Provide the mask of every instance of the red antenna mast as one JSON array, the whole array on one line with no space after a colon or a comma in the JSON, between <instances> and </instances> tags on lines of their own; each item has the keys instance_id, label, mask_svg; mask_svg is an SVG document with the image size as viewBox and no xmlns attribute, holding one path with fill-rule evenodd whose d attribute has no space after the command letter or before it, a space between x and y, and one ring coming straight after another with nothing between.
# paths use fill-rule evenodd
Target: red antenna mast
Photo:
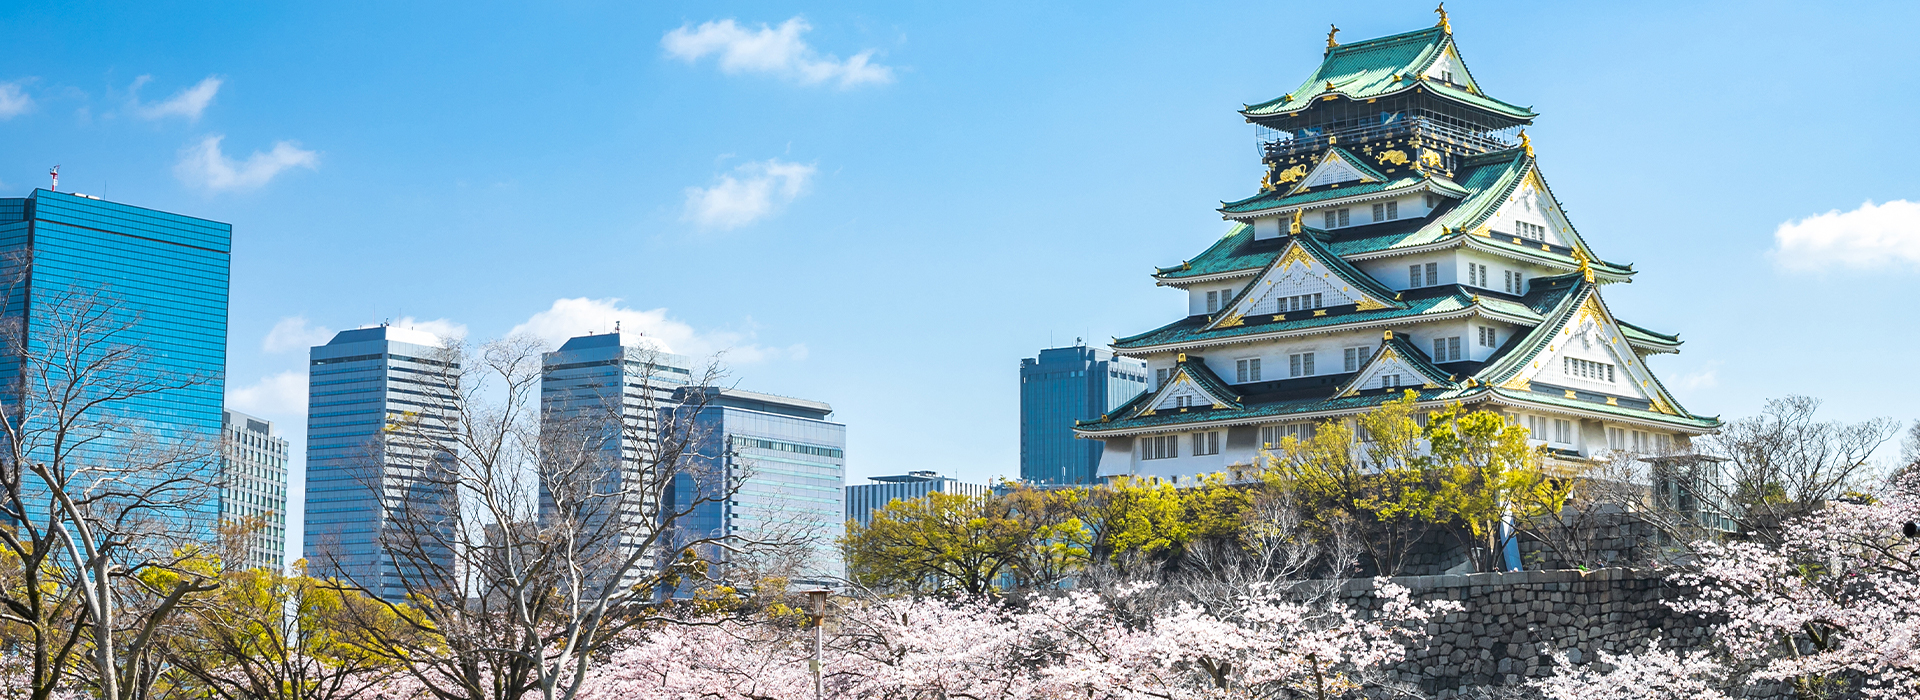
<instances>
[{"instance_id":1,"label":"red antenna mast","mask_svg":"<svg viewBox=\"0 0 1920 700\"><path fill-rule=\"evenodd\" d=\"M49 174L51 175L52 182L50 191L57 191L59 171L60 166L58 165L52 167Z\"/></svg>"}]
</instances>

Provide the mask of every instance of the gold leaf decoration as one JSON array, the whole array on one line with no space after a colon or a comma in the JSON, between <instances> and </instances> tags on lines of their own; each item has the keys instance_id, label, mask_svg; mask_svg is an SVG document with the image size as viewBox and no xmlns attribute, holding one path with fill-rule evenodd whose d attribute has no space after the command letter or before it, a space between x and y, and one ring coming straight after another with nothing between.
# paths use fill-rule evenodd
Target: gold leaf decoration
<instances>
[{"instance_id":1,"label":"gold leaf decoration","mask_svg":"<svg viewBox=\"0 0 1920 700\"><path fill-rule=\"evenodd\" d=\"M1291 183L1299 180L1303 178L1307 171L1303 164L1280 171L1274 182L1280 184Z\"/></svg>"},{"instance_id":2,"label":"gold leaf decoration","mask_svg":"<svg viewBox=\"0 0 1920 700\"><path fill-rule=\"evenodd\" d=\"M1384 164L1401 165L1405 165L1410 162L1408 155L1403 151L1396 149L1389 150L1377 156L1377 161Z\"/></svg>"}]
</instances>

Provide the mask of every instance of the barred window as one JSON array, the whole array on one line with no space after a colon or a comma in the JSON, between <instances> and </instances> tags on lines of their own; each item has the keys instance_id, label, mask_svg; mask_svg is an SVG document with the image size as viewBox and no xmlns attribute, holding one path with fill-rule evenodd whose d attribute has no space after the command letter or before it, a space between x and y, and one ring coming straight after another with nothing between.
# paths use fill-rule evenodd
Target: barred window
<instances>
[{"instance_id":1,"label":"barred window","mask_svg":"<svg viewBox=\"0 0 1920 700\"><path fill-rule=\"evenodd\" d=\"M1615 382L1615 365L1576 358L1564 358L1564 372L1567 376L1606 382Z\"/></svg>"},{"instance_id":2,"label":"barred window","mask_svg":"<svg viewBox=\"0 0 1920 700\"><path fill-rule=\"evenodd\" d=\"M1372 221L1377 222L1397 219L1397 201L1388 201L1383 203L1376 203L1372 205Z\"/></svg>"},{"instance_id":3,"label":"barred window","mask_svg":"<svg viewBox=\"0 0 1920 700\"><path fill-rule=\"evenodd\" d=\"M1356 372L1370 358L1371 347L1367 346L1348 347L1343 350L1344 366L1344 372Z\"/></svg>"},{"instance_id":4,"label":"barred window","mask_svg":"<svg viewBox=\"0 0 1920 700\"><path fill-rule=\"evenodd\" d=\"M1210 314L1218 311L1220 302L1218 292L1212 291L1206 292L1206 312Z\"/></svg>"},{"instance_id":5,"label":"barred window","mask_svg":"<svg viewBox=\"0 0 1920 700\"><path fill-rule=\"evenodd\" d=\"M1443 362L1456 361L1460 359L1460 337L1437 338L1433 339L1433 352L1432 357L1434 362Z\"/></svg>"},{"instance_id":6,"label":"barred window","mask_svg":"<svg viewBox=\"0 0 1920 700\"><path fill-rule=\"evenodd\" d=\"M1236 360L1236 383L1245 383L1261 381L1261 359L1257 358Z\"/></svg>"},{"instance_id":7,"label":"barred window","mask_svg":"<svg viewBox=\"0 0 1920 700\"><path fill-rule=\"evenodd\" d=\"M1317 293L1280 297L1276 301L1276 310L1281 313L1293 311L1317 309L1322 307L1322 293Z\"/></svg>"},{"instance_id":8,"label":"barred window","mask_svg":"<svg viewBox=\"0 0 1920 700\"><path fill-rule=\"evenodd\" d=\"M1517 235L1529 239L1537 241L1545 241L1545 227L1533 223L1516 221L1515 226Z\"/></svg>"},{"instance_id":9,"label":"barred window","mask_svg":"<svg viewBox=\"0 0 1920 700\"><path fill-rule=\"evenodd\" d=\"M1289 356L1289 376L1294 378L1314 375L1314 353L1305 353L1293 354Z\"/></svg>"},{"instance_id":10,"label":"barred window","mask_svg":"<svg viewBox=\"0 0 1920 700\"><path fill-rule=\"evenodd\" d=\"M1141 440L1141 458L1145 460L1173 458L1178 457L1178 435L1146 437Z\"/></svg>"},{"instance_id":11,"label":"barred window","mask_svg":"<svg viewBox=\"0 0 1920 700\"><path fill-rule=\"evenodd\" d=\"M1219 431L1192 433L1192 454L1197 456L1218 454L1220 450Z\"/></svg>"}]
</instances>

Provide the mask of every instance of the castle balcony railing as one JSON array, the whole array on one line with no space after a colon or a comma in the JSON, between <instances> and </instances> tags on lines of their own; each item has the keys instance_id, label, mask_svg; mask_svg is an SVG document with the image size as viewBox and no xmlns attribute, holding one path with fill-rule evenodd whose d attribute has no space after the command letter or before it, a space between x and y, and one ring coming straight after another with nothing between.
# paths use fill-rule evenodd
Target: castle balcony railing
<instances>
[{"instance_id":1,"label":"castle balcony railing","mask_svg":"<svg viewBox=\"0 0 1920 700\"><path fill-rule=\"evenodd\" d=\"M1267 161L1272 162L1298 155L1322 150L1331 145L1356 146L1369 142L1394 138L1417 136L1439 149L1457 154L1478 154L1517 146L1517 127L1494 130L1478 129L1441 118L1417 116L1384 123L1373 123L1331 128L1307 128L1291 131L1276 130L1262 125L1256 125L1256 133L1262 155Z\"/></svg>"}]
</instances>

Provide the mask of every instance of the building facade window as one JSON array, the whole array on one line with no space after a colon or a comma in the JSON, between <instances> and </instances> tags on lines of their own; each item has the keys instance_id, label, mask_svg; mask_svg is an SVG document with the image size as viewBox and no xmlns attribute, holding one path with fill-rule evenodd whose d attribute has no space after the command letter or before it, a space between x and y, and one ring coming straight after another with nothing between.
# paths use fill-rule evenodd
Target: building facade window
<instances>
[{"instance_id":1,"label":"building facade window","mask_svg":"<svg viewBox=\"0 0 1920 700\"><path fill-rule=\"evenodd\" d=\"M1517 235L1532 240L1545 242L1545 227L1535 224L1527 222L1516 221L1515 226Z\"/></svg>"},{"instance_id":2,"label":"building facade window","mask_svg":"<svg viewBox=\"0 0 1920 700\"><path fill-rule=\"evenodd\" d=\"M1261 358L1249 358L1236 360L1236 377L1237 383L1261 382Z\"/></svg>"},{"instance_id":3,"label":"building facade window","mask_svg":"<svg viewBox=\"0 0 1920 700\"><path fill-rule=\"evenodd\" d=\"M1311 439L1316 431L1314 423L1302 423L1264 426L1260 427L1260 440L1264 447L1271 448L1279 446L1285 438L1292 437L1303 442Z\"/></svg>"},{"instance_id":4,"label":"building facade window","mask_svg":"<svg viewBox=\"0 0 1920 700\"><path fill-rule=\"evenodd\" d=\"M1491 327L1477 327L1478 343L1481 347L1490 348L1497 346L1497 332L1495 328Z\"/></svg>"},{"instance_id":5,"label":"building facade window","mask_svg":"<svg viewBox=\"0 0 1920 700\"><path fill-rule=\"evenodd\" d=\"M1568 376L1610 383L1615 381L1615 367L1611 364L1598 362L1576 358L1563 358L1564 364L1564 372Z\"/></svg>"},{"instance_id":6,"label":"building facade window","mask_svg":"<svg viewBox=\"0 0 1920 700\"><path fill-rule=\"evenodd\" d=\"M1348 226L1350 222L1350 209L1346 208L1323 211L1323 218L1324 228L1330 229L1340 227Z\"/></svg>"},{"instance_id":7,"label":"building facade window","mask_svg":"<svg viewBox=\"0 0 1920 700\"><path fill-rule=\"evenodd\" d=\"M1432 357L1434 362L1443 362L1458 361L1460 357L1460 336L1433 339L1433 352Z\"/></svg>"},{"instance_id":8,"label":"building facade window","mask_svg":"<svg viewBox=\"0 0 1920 700\"><path fill-rule=\"evenodd\" d=\"M1553 421L1554 441L1561 444L1572 444L1574 440L1574 435L1571 421L1562 419L1556 419Z\"/></svg>"},{"instance_id":9,"label":"building facade window","mask_svg":"<svg viewBox=\"0 0 1920 700\"><path fill-rule=\"evenodd\" d=\"M1394 220L1398 218L1397 207L1397 201L1388 201L1383 203L1374 203L1372 206L1372 220L1375 222Z\"/></svg>"},{"instance_id":10,"label":"building facade window","mask_svg":"<svg viewBox=\"0 0 1920 700\"><path fill-rule=\"evenodd\" d=\"M1170 370L1168 367L1155 370L1155 389L1165 386L1169 378Z\"/></svg>"},{"instance_id":11,"label":"building facade window","mask_svg":"<svg viewBox=\"0 0 1920 700\"><path fill-rule=\"evenodd\" d=\"M1395 373L1390 373L1381 375L1381 388L1396 388L1402 385L1402 375Z\"/></svg>"},{"instance_id":12,"label":"building facade window","mask_svg":"<svg viewBox=\"0 0 1920 700\"><path fill-rule=\"evenodd\" d=\"M1508 270L1504 271L1505 292L1512 294L1524 294L1523 282L1521 273L1517 271Z\"/></svg>"},{"instance_id":13,"label":"building facade window","mask_svg":"<svg viewBox=\"0 0 1920 700\"><path fill-rule=\"evenodd\" d=\"M1191 434L1192 442L1192 454L1196 456L1212 455L1219 454L1220 448L1220 431L1206 431Z\"/></svg>"},{"instance_id":14,"label":"building facade window","mask_svg":"<svg viewBox=\"0 0 1920 700\"><path fill-rule=\"evenodd\" d=\"M1170 435L1166 436L1154 436L1141 439L1141 456L1142 460L1166 459L1178 457L1178 436Z\"/></svg>"},{"instance_id":15,"label":"building facade window","mask_svg":"<svg viewBox=\"0 0 1920 700\"><path fill-rule=\"evenodd\" d=\"M1220 301L1218 292L1209 290L1206 294L1206 312L1210 314L1218 311L1220 307Z\"/></svg>"},{"instance_id":16,"label":"building facade window","mask_svg":"<svg viewBox=\"0 0 1920 700\"><path fill-rule=\"evenodd\" d=\"M1371 351L1371 346L1358 346L1343 349L1344 372L1356 372L1370 359Z\"/></svg>"},{"instance_id":17,"label":"building facade window","mask_svg":"<svg viewBox=\"0 0 1920 700\"><path fill-rule=\"evenodd\" d=\"M1468 263L1469 280L1468 284L1471 286L1482 287L1490 287L1490 280L1488 272L1488 268L1484 265L1475 263Z\"/></svg>"},{"instance_id":18,"label":"building facade window","mask_svg":"<svg viewBox=\"0 0 1920 700\"><path fill-rule=\"evenodd\" d=\"M1277 312L1284 313L1284 312L1316 309L1322 307L1322 293L1317 293L1281 297L1277 299Z\"/></svg>"},{"instance_id":19,"label":"building facade window","mask_svg":"<svg viewBox=\"0 0 1920 700\"><path fill-rule=\"evenodd\" d=\"M1289 377L1300 377L1311 376L1315 373L1314 368L1314 353L1309 352L1289 355Z\"/></svg>"}]
</instances>

